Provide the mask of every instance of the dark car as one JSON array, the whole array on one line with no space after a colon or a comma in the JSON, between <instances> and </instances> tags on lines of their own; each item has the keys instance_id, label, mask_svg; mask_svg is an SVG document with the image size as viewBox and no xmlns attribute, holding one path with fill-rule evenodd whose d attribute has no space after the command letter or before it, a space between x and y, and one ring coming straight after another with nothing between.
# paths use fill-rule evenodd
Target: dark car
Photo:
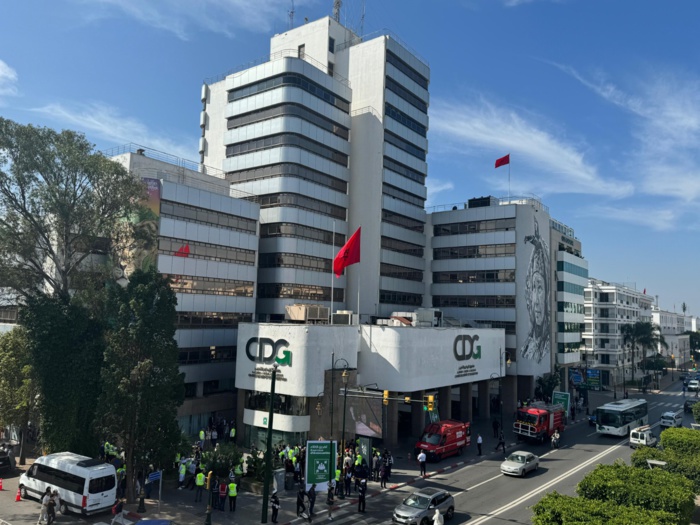
<instances>
[{"instance_id":1,"label":"dark car","mask_svg":"<svg viewBox=\"0 0 700 525\"><path fill-rule=\"evenodd\" d=\"M684 413L688 413L692 412L692 408L696 403L700 402L700 399L687 399L684 403Z\"/></svg>"},{"instance_id":2,"label":"dark car","mask_svg":"<svg viewBox=\"0 0 700 525\"><path fill-rule=\"evenodd\" d=\"M9 448L4 444L0 444L0 472L5 471L11 471L14 467L14 459L10 457Z\"/></svg>"},{"instance_id":3,"label":"dark car","mask_svg":"<svg viewBox=\"0 0 700 525\"><path fill-rule=\"evenodd\" d=\"M597 421L597 418L595 414L593 414L588 416L588 421L590 426L595 426Z\"/></svg>"}]
</instances>

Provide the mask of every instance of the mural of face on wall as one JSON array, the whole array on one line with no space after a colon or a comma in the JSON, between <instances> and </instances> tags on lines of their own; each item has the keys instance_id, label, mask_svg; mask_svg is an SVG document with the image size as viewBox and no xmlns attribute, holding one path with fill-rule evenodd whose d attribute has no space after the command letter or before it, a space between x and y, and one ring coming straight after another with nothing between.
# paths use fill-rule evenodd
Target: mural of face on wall
<instances>
[{"instance_id":1,"label":"mural of face on wall","mask_svg":"<svg viewBox=\"0 0 700 525\"><path fill-rule=\"evenodd\" d=\"M532 360L539 364L551 353L550 329L551 319L549 295L549 278L550 266L548 245L540 235L538 221L534 219L534 234L525 237L524 242L529 243L533 246L526 278L526 303L529 316L529 330L527 339L520 350L522 358Z\"/></svg>"}]
</instances>

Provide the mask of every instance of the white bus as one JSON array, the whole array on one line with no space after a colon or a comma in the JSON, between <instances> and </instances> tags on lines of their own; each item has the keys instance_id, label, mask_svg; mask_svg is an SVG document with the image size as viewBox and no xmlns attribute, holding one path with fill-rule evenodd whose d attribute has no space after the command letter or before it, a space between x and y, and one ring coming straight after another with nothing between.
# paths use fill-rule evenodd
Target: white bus
<instances>
[{"instance_id":1,"label":"white bus","mask_svg":"<svg viewBox=\"0 0 700 525\"><path fill-rule=\"evenodd\" d=\"M622 400L614 401L601 406L596 409L596 428L598 433L620 436L629 436L631 429L648 424L648 408L646 399L624 399Z\"/></svg>"},{"instance_id":2,"label":"white bus","mask_svg":"<svg viewBox=\"0 0 700 525\"><path fill-rule=\"evenodd\" d=\"M113 506L116 500L116 472L114 466L101 460L68 452L62 452L39 457L27 471L21 475L19 485L20 493L22 498L32 497L41 499L47 488L57 489L61 500L60 513L72 512L89 515L108 510Z\"/></svg>"}]
</instances>

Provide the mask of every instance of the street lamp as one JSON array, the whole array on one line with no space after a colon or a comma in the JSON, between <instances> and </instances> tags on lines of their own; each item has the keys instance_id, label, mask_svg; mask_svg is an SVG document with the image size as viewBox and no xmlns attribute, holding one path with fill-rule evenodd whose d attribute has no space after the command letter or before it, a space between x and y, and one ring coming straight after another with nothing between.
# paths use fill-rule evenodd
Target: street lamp
<instances>
[{"instance_id":1,"label":"street lamp","mask_svg":"<svg viewBox=\"0 0 700 525\"><path fill-rule=\"evenodd\" d=\"M279 363L274 363L271 378L270 403L268 418L267 443L267 448L265 456L265 472L263 492L261 523L263 524L267 523L267 518L269 491L269 487L272 474L272 439L273 419L274 411L273 411L275 395L275 388L277 371L279 367Z\"/></svg>"},{"instance_id":2,"label":"street lamp","mask_svg":"<svg viewBox=\"0 0 700 525\"><path fill-rule=\"evenodd\" d=\"M342 361L345 365L345 369L349 368L349 363L344 358L340 358L336 360L333 351L332 356L331 381L330 409L330 413L331 423L330 429L331 441L333 437L334 413L334 399L335 395L334 382L334 375L335 368L337 363Z\"/></svg>"},{"instance_id":3,"label":"street lamp","mask_svg":"<svg viewBox=\"0 0 700 525\"><path fill-rule=\"evenodd\" d=\"M328 481L329 485L329 491L335 473L336 467L335 457L333 449L333 440L331 435L329 438L329 464L328 473L329 477ZM326 395L322 392L317 395L317 401L316 410L319 417L321 417L323 412L323 408L319 398Z\"/></svg>"},{"instance_id":4,"label":"street lamp","mask_svg":"<svg viewBox=\"0 0 700 525\"><path fill-rule=\"evenodd\" d=\"M500 427L502 431L504 429L503 412L502 381L504 374L505 376L504 361L505 357L505 366L510 368L511 362L510 356L507 351L503 352L499 348L499 374L492 373L490 377L492 379L498 379L499 396L500 414Z\"/></svg>"},{"instance_id":5,"label":"street lamp","mask_svg":"<svg viewBox=\"0 0 700 525\"><path fill-rule=\"evenodd\" d=\"M341 376L344 387L343 415L342 424L342 443L341 450L344 451L345 449L345 439L346 417L347 393L347 386L349 375L346 367L343 371ZM344 499L343 485L341 484L339 488L339 498Z\"/></svg>"},{"instance_id":6,"label":"street lamp","mask_svg":"<svg viewBox=\"0 0 700 525\"><path fill-rule=\"evenodd\" d=\"M671 374L671 379L672 383L674 381L674 377L673 373L675 366L675 356L672 352L671 357L672 361Z\"/></svg>"}]
</instances>

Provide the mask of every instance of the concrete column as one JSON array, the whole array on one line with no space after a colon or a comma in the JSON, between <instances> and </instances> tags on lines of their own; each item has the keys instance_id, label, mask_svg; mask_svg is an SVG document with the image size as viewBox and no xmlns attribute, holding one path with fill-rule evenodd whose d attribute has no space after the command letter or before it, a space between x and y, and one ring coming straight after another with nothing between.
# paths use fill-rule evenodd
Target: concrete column
<instances>
[{"instance_id":1,"label":"concrete column","mask_svg":"<svg viewBox=\"0 0 700 525\"><path fill-rule=\"evenodd\" d=\"M517 408L517 376L505 376L502 380L502 388L504 419L504 425L506 428L510 428L510 423Z\"/></svg>"},{"instance_id":2,"label":"concrete column","mask_svg":"<svg viewBox=\"0 0 700 525\"><path fill-rule=\"evenodd\" d=\"M472 383L460 385L459 389L460 403L460 421L471 422L473 418L472 401L473 396L472 393Z\"/></svg>"},{"instance_id":3,"label":"concrete column","mask_svg":"<svg viewBox=\"0 0 700 525\"><path fill-rule=\"evenodd\" d=\"M411 406L411 431L413 437L419 437L424 429L425 427L425 415L423 409L423 403L424 389L419 391L413 392L412 391L411 396L412 401Z\"/></svg>"},{"instance_id":4,"label":"concrete column","mask_svg":"<svg viewBox=\"0 0 700 525\"><path fill-rule=\"evenodd\" d=\"M244 442L244 438L245 430L243 422L244 415L245 401L246 390L238 389L236 412L236 434L234 440L235 444L240 444Z\"/></svg>"},{"instance_id":5,"label":"concrete column","mask_svg":"<svg viewBox=\"0 0 700 525\"><path fill-rule=\"evenodd\" d=\"M442 387L438 389L439 411L440 419L452 419L451 400L451 387L447 386L448 387Z\"/></svg>"},{"instance_id":6,"label":"concrete column","mask_svg":"<svg viewBox=\"0 0 700 525\"><path fill-rule=\"evenodd\" d=\"M383 438L387 447L395 448L398 444L398 400L390 399L389 404L385 407L386 413L386 420L385 427L383 431ZM394 398L397 396L397 392L390 392L390 398Z\"/></svg>"},{"instance_id":7,"label":"concrete column","mask_svg":"<svg viewBox=\"0 0 700 525\"><path fill-rule=\"evenodd\" d=\"M535 380L534 376L527 376L519 375L517 382L517 392L518 398L524 402L527 398L534 399L534 394Z\"/></svg>"},{"instance_id":8,"label":"concrete column","mask_svg":"<svg viewBox=\"0 0 700 525\"><path fill-rule=\"evenodd\" d=\"M490 384L490 380L485 380L477 383L478 385L478 397L479 419L490 419L490 403L489 394L490 390L489 386Z\"/></svg>"}]
</instances>

